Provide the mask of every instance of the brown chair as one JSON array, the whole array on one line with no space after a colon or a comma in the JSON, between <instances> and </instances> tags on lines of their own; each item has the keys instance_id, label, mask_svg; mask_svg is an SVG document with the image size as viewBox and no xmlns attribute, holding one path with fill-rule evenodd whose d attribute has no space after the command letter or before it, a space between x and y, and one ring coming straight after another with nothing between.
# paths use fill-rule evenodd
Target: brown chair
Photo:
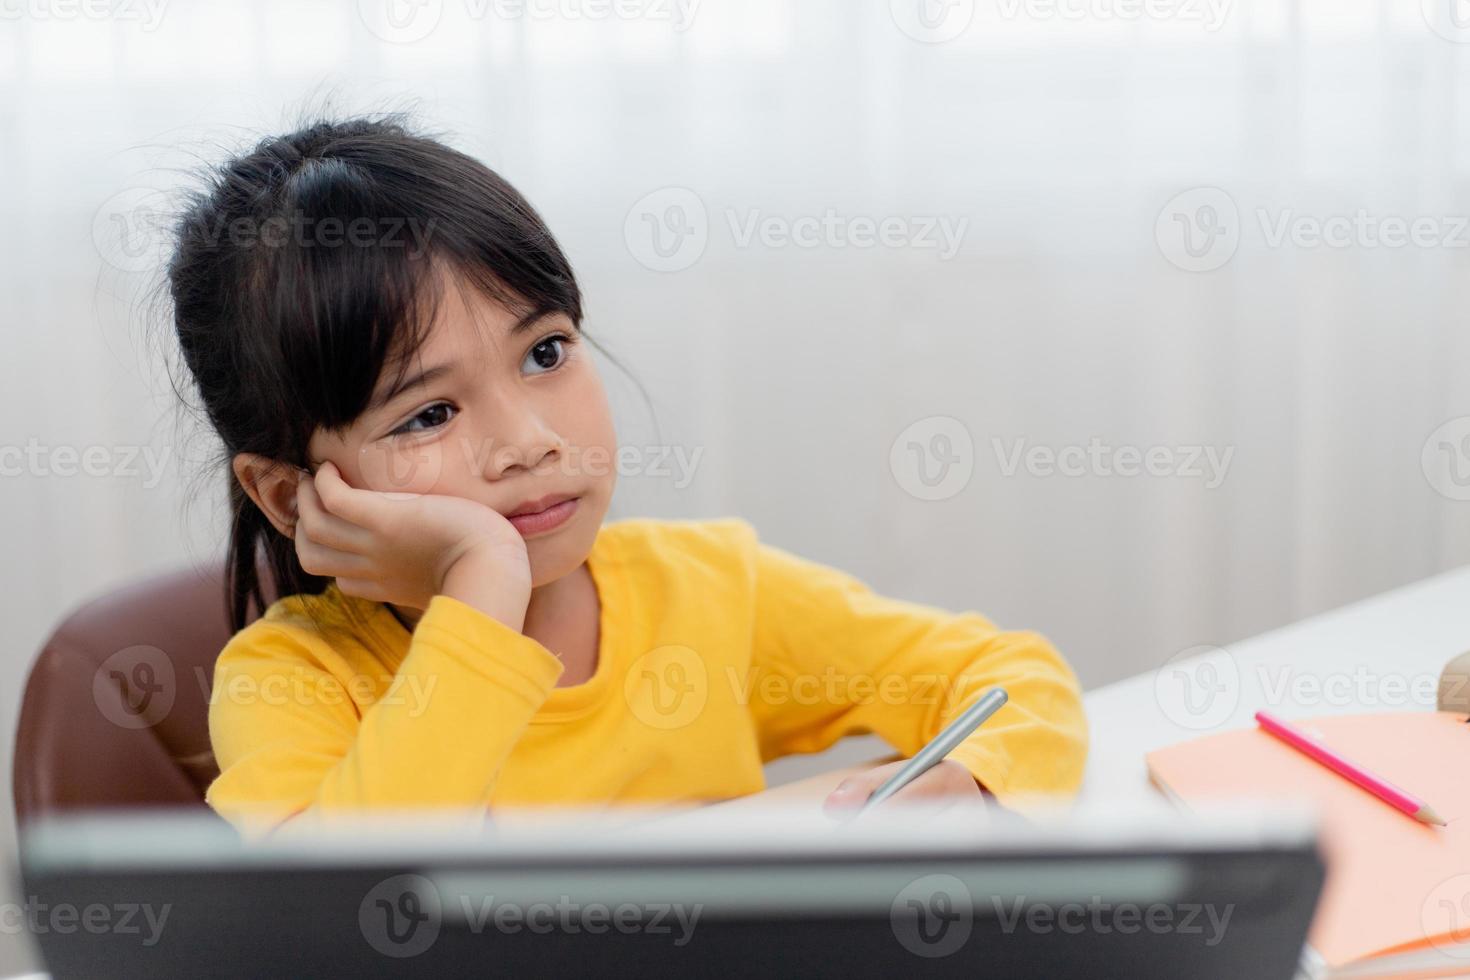
<instances>
[{"instance_id":1,"label":"brown chair","mask_svg":"<svg viewBox=\"0 0 1470 980\"><path fill-rule=\"evenodd\" d=\"M89 602L67 617L45 644L30 673L22 702L15 746L13 785L18 826L38 816L83 809L162 806L207 808L202 795L218 773L208 735L207 714L215 660L230 636L223 598L222 568L185 570L139 583Z\"/></svg>"}]
</instances>

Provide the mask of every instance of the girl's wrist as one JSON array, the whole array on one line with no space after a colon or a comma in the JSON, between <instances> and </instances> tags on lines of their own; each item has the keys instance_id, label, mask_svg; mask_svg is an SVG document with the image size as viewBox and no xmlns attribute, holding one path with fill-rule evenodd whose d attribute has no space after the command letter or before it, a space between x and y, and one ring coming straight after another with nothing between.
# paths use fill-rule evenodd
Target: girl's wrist
<instances>
[{"instance_id":1,"label":"girl's wrist","mask_svg":"<svg viewBox=\"0 0 1470 980\"><path fill-rule=\"evenodd\" d=\"M519 633L523 630L526 611L530 596L529 573L523 581L516 575L507 576L504 568L480 559L472 552L457 560L445 574L440 593L476 608Z\"/></svg>"}]
</instances>

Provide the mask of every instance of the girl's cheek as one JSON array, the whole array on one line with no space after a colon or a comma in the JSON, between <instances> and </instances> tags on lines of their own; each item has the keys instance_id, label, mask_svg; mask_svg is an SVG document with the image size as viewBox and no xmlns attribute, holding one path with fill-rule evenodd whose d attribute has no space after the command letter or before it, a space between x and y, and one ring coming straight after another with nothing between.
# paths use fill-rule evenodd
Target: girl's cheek
<instances>
[{"instance_id":1,"label":"girl's cheek","mask_svg":"<svg viewBox=\"0 0 1470 980\"><path fill-rule=\"evenodd\" d=\"M382 492L430 493L443 477L444 455L439 444L416 444L410 440L381 439L364 445L358 452L359 469L365 488Z\"/></svg>"},{"instance_id":2,"label":"girl's cheek","mask_svg":"<svg viewBox=\"0 0 1470 980\"><path fill-rule=\"evenodd\" d=\"M574 407L565 420L575 443L584 451L593 450L604 459L616 461L619 447L610 405L600 378L594 369L589 366L572 403ZM614 465L605 482L610 485L615 481L616 469Z\"/></svg>"}]
</instances>

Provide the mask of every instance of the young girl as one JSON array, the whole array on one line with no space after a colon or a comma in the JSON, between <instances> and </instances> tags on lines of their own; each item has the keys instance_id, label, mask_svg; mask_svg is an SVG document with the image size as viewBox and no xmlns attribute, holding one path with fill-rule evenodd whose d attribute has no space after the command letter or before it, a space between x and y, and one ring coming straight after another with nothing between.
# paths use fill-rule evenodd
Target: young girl
<instances>
[{"instance_id":1,"label":"young girl","mask_svg":"<svg viewBox=\"0 0 1470 980\"><path fill-rule=\"evenodd\" d=\"M910 755L994 684L1006 687L1010 702L947 758L895 798L970 803L1076 791L1088 741L1077 681L1066 663L1040 635L998 631L987 619L878 596L853 577L762 543L743 520L604 520L614 488L616 440L601 382L584 345L581 296L569 263L534 209L486 166L388 117L321 123L262 143L223 166L182 217L168 276L181 352L231 463L232 521L227 589L235 634L217 660L209 725L220 772L206 800L250 837L297 820L362 808L644 804L723 800L763 789L762 764L782 755L820 751L847 734L873 732ZM826 800L832 811L859 806L896 764L848 780ZM266 606L257 563L264 562L281 597L247 627L249 605Z\"/></svg>"}]
</instances>

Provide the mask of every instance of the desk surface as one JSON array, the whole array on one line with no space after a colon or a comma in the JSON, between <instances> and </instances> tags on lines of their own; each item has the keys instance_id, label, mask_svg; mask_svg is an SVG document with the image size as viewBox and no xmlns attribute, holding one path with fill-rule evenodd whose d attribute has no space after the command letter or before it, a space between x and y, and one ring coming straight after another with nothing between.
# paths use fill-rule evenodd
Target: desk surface
<instances>
[{"instance_id":1,"label":"desk surface","mask_svg":"<svg viewBox=\"0 0 1470 980\"><path fill-rule=\"evenodd\" d=\"M1231 728L1251 726L1256 710L1267 709L1288 716L1434 710L1439 676L1450 661L1470 648L1470 567L1464 567L1220 649L1200 651L1198 656L1173 658L1155 671L1094 690L1085 696L1092 740L1083 793L1088 799L1122 797L1148 791L1144 753L1173 743Z\"/></svg>"}]
</instances>

